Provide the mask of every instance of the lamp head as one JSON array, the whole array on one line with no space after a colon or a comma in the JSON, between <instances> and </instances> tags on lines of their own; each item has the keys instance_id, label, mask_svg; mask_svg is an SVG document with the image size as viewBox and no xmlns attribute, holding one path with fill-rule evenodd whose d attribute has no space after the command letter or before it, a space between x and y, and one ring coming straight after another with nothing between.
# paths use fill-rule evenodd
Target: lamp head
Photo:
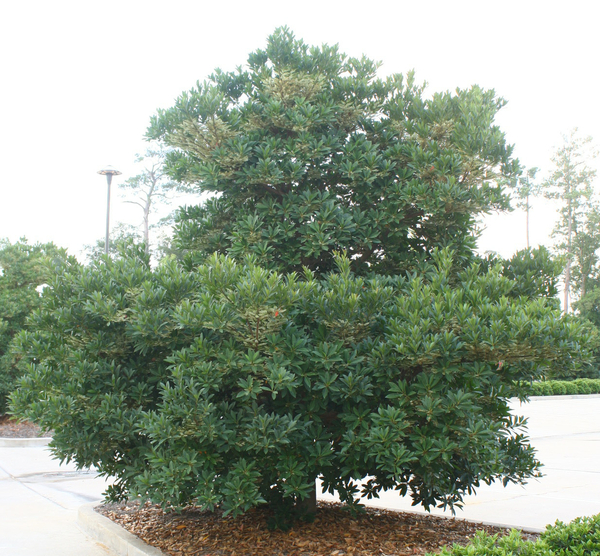
<instances>
[{"instance_id":1,"label":"lamp head","mask_svg":"<svg viewBox=\"0 0 600 556\"><path fill-rule=\"evenodd\" d=\"M105 168L97 172L99 173L97 174L106 175L108 185L110 185L112 180L112 177L116 175L120 175L122 173L111 166L106 166Z\"/></svg>"}]
</instances>

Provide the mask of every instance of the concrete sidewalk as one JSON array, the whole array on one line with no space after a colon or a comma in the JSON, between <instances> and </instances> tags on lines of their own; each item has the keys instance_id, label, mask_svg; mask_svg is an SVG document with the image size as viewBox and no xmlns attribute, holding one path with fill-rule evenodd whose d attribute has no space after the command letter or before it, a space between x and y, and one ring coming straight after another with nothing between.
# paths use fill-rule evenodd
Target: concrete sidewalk
<instances>
[{"instance_id":1,"label":"concrete sidewalk","mask_svg":"<svg viewBox=\"0 0 600 556\"><path fill-rule=\"evenodd\" d=\"M108 556L113 554L77 527L77 510L84 504L99 500L107 485L94 471L77 471L73 465L59 465L58 460L53 460L46 446L6 446L9 442L3 441L0 446L0 556Z\"/></svg>"},{"instance_id":2,"label":"concrete sidewalk","mask_svg":"<svg viewBox=\"0 0 600 556\"><path fill-rule=\"evenodd\" d=\"M500 485L482 486L476 496L467 497L465 509L457 513L458 518L532 529L541 529L558 519L567 522L578 516L600 514L600 395L533 398L529 404L521 406L517 403L513 404L514 413L529 417L529 434L540 459L544 464L542 479L532 481L524 487L512 485L505 489ZM112 552L85 534L77 524L77 510L84 505L99 499L108 484L91 471L78 471L71 465L59 465L44 446L19 447L0 440L0 556L113 556ZM374 501L365 501L370 505L408 511L423 511L410 506L410 502L391 492ZM435 509L434 514L451 515ZM331 499L323 494L322 499Z\"/></svg>"}]
</instances>

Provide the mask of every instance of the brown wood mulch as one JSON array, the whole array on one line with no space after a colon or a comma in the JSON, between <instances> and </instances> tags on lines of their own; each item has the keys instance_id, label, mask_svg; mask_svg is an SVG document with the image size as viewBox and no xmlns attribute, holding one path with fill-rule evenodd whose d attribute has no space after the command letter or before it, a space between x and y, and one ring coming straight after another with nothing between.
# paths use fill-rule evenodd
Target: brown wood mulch
<instances>
[{"instance_id":1,"label":"brown wood mulch","mask_svg":"<svg viewBox=\"0 0 600 556\"><path fill-rule=\"evenodd\" d=\"M423 555L440 550L444 545L467 544L479 529L492 534L507 534L509 530L460 520L427 515L367 508L364 514L353 517L340 504L321 502L314 523L298 523L288 532L267 529L268 509L255 509L238 518L224 517L219 513L202 512L194 508L187 508L180 514L163 512L160 507L147 504L140 508L137 502L102 505L95 509L150 545L157 547L169 556L387 556ZM523 533L524 538L535 539L537 534Z\"/></svg>"},{"instance_id":2,"label":"brown wood mulch","mask_svg":"<svg viewBox=\"0 0 600 556\"><path fill-rule=\"evenodd\" d=\"M40 427L36 424L28 421L22 421L12 418L8 415L0 415L0 438L31 438L52 436L50 433L44 433Z\"/></svg>"}]
</instances>

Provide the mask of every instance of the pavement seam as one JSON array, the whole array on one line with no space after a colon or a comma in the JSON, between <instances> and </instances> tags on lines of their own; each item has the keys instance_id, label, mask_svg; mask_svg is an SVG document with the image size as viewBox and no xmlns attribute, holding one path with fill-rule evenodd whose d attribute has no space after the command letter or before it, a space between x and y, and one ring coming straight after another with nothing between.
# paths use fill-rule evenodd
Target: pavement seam
<instances>
[{"instance_id":1,"label":"pavement seam","mask_svg":"<svg viewBox=\"0 0 600 556\"><path fill-rule=\"evenodd\" d=\"M573 438L592 435L596 435L600 434L600 430L596 430L592 431L576 433L571 433L567 432L555 434L551 434L535 436L530 436L529 439L532 440L555 439L565 438ZM585 441L591 441L595 442L600 439L594 438Z\"/></svg>"},{"instance_id":2,"label":"pavement seam","mask_svg":"<svg viewBox=\"0 0 600 556\"><path fill-rule=\"evenodd\" d=\"M545 466L546 471L547 470L558 471L568 473L594 474L600 474L600 471L585 469L572 469L556 467Z\"/></svg>"},{"instance_id":3,"label":"pavement seam","mask_svg":"<svg viewBox=\"0 0 600 556\"><path fill-rule=\"evenodd\" d=\"M68 510L68 508L57 502L51 498L41 493L37 490L31 487L25 482L21 481L19 477L14 475L2 467L0 465L0 471L1 471L7 474L6 479L11 480L17 483L28 490L50 502L55 505L64 510ZM31 484L36 484L35 482Z\"/></svg>"}]
</instances>

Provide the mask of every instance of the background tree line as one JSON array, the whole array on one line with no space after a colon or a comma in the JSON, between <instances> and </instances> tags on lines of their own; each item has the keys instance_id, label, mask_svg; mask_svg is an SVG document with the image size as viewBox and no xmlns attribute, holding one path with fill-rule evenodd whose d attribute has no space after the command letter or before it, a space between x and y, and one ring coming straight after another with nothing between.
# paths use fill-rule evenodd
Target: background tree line
<instances>
[{"instance_id":1,"label":"background tree line","mask_svg":"<svg viewBox=\"0 0 600 556\"><path fill-rule=\"evenodd\" d=\"M592 165L597 153L591 137L581 137L575 128L569 135L563 136L563 144L556 150L551 159L552 166L547 176L541 180L535 180L539 168L533 168L521 174L513 183L518 207L526 211L526 224L527 246L529 247L530 212L532 199L542 197L558 201L559 217L553 232L554 244L552 249L564 266L563 277L563 309L566 313L572 310L572 298L581 301L598 286L599 269L597 252L600 248L600 198L594 187L597 171ZM585 303L578 308L588 313L583 307L589 305Z\"/></svg>"}]
</instances>

